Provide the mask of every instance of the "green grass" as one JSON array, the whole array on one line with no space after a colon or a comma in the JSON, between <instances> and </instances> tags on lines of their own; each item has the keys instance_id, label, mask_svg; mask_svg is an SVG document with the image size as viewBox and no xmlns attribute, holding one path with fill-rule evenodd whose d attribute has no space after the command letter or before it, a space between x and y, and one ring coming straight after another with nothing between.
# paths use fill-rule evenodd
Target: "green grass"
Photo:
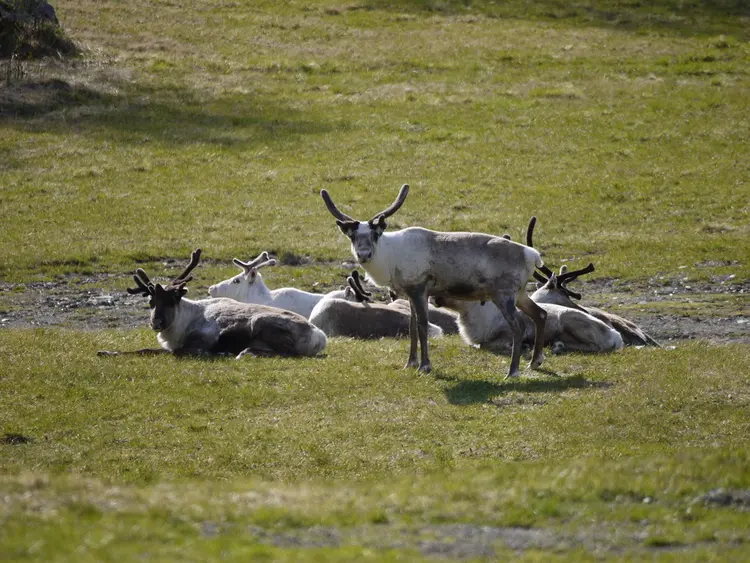
<instances>
[{"instance_id":1,"label":"green grass","mask_svg":"<svg viewBox=\"0 0 750 563\"><path fill-rule=\"evenodd\" d=\"M704 503L700 498L713 489L749 489L747 434L750 428L750 355L747 346L683 345L674 350L627 350L617 355L556 357L547 362L552 374L528 374L518 381L503 381L505 359L465 348L456 336L434 345L435 374L421 377L402 369L405 340L358 343L335 339L324 358L296 360L203 361L168 358L96 358L95 349L149 345L153 337L145 331L86 333L60 330L0 331L6 373L0 381L0 428L32 439L28 444L0 445L0 488L7 499L0 517L7 523L0 545L20 553L32 549L30 538L43 545L33 557L70 553L81 543L88 557L120 552L131 558L144 549L156 557L174 557L173 549L192 549L206 557L215 557L213 540L200 530L215 526L233 554L255 549L274 559L314 556L309 528L322 525L341 534L358 549L374 544L379 559L388 560L387 548L401 534L438 533L443 525L538 528L554 534L556 549L572 538L600 537L608 552L645 553L661 544L717 554L746 549L748 512ZM270 549L249 527L297 537L303 551ZM360 556L326 544L333 557ZM85 536L79 519L87 521Z\"/></svg>"},{"instance_id":2,"label":"green grass","mask_svg":"<svg viewBox=\"0 0 750 563\"><path fill-rule=\"evenodd\" d=\"M348 214L365 219L392 202L402 182L413 185L409 198L388 225L508 233L519 240L531 215L539 216L536 243L551 266L597 264L594 276L616 281L615 290L653 292L681 284L745 283L749 276L750 13L742 2L446 1L117 3L63 1L54 5L65 30L85 51L69 64L25 64L34 88L0 88L0 279L12 294L31 282L54 279L84 290L122 291L136 265L157 277L173 271L199 246L206 256L190 295L236 272L231 257L249 258L264 250L312 258L305 266L268 269L269 285L324 289L343 283L341 262L350 259L347 245L319 197L325 187ZM508 360L467 348L455 337L434 343L431 376L405 371L406 341L332 341L322 359L203 360L96 358L95 350L154 346L150 331L1 330L0 433L21 434L32 442L0 445L0 552L12 560L219 559L412 561L436 555L425 546L435 541L448 559L493 558L481 548L485 539L495 557L532 560L659 559L741 560L748 557L748 506L706 504L702 496L714 489L749 490L748 458L750 350L747 345L679 344L675 350L626 350L615 355L549 357L545 373L527 373L518 381L504 381ZM746 295L695 295L694 301L627 301L620 309L658 314L748 316ZM519 529L542 536L519 545L485 535ZM4 290L0 309L16 306Z\"/></svg>"},{"instance_id":3,"label":"green grass","mask_svg":"<svg viewBox=\"0 0 750 563\"><path fill-rule=\"evenodd\" d=\"M346 254L346 246L317 194L323 186L354 216L367 217L391 201L404 181L415 187L391 227L419 224L438 229L521 233L531 214L540 216L539 246L552 261L596 262L602 276L645 278L686 266L688 274L706 278L718 272L748 276L747 131L749 129L747 16L737 6L723 17L702 5L683 5L674 18L686 18L683 30L657 24L673 6L665 2L650 10L612 1L609 6L642 15L630 25L602 22L581 3L562 19L551 16L566 7L550 2L499 9L489 4L424 3L341 5L322 2L311 6L203 3L185 14L182 6L130 3L111 11L90 3L61 4L62 24L90 51L66 76L74 81L61 106L24 108L26 115L2 120L3 187L2 200L6 236L0 242L0 275L15 281L67 271L131 269L134 260L180 256L201 245L208 256L223 260L269 248L330 260ZM705 33L698 19L723 25L722 34ZM698 268L708 260L726 261L731 267Z\"/></svg>"}]
</instances>

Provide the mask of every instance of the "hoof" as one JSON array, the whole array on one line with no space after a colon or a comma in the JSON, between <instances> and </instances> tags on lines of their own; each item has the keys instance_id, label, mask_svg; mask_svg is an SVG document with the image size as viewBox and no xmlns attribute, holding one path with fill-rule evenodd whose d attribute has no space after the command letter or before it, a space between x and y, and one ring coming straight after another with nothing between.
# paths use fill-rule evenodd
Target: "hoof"
<instances>
[{"instance_id":1,"label":"hoof","mask_svg":"<svg viewBox=\"0 0 750 563\"><path fill-rule=\"evenodd\" d=\"M509 372L504 379L512 379L520 377L519 376L519 372L517 371L513 371L515 372Z\"/></svg>"},{"instance_id":2,"label":"hoof","mask_svg":"<svg viewBox=\"0 0 750 563\"><path fill-rule=\"evenodd\" d=\"M420 367L417 361L409 361L404 365L404 369L414 369Z\"/></svg>"},{"instance_id":3,"label":"hoof","mask_svg":"<svg viewBox=\"0 0 750 563\"><path fill-rule=\"evenodd\" d=\"M528 366L532 369L538 369L543 363L545 359L545 357L542 353L539 358L535 359L534 358Z\"/></svg>"},{"instance_id":4,"label":"hoof","mask_svg":"<svg viewBox=\"0 0 750 563\"><path fill-rule=\"evenodd\" d=\"M235 360L240 360L245 356L249 356L254 358L258 356L253 352L247 349L241 352L235 356Z\"/></svg>"},{"instance_id":5,"label":"hoof","mask_svg":"<svg viewBox=\"0 0 750 563\"><path fill-rule=\"evenodd\" d=\"M430 373L431 371L431 366L428 362L427 364L423 364L418 367L418 371L424 373Z\"/></svg>"}]
</instances>

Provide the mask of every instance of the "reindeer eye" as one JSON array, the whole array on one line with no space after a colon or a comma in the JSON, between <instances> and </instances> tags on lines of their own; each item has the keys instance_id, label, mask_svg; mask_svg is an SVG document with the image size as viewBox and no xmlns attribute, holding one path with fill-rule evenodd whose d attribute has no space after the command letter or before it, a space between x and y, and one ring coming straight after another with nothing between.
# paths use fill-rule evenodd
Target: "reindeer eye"
<instances>
[{"instance_id":1,"label":"reindeer eye","mask_svg":"<svg viewBox=\"0 0 750 563\"><path fill-rule=\"evenodd\" d=\"M239 279L236 279L232 280L233 285L234 284L236 284L240 283L240 280Z\"/></svg>"}]
</instances>

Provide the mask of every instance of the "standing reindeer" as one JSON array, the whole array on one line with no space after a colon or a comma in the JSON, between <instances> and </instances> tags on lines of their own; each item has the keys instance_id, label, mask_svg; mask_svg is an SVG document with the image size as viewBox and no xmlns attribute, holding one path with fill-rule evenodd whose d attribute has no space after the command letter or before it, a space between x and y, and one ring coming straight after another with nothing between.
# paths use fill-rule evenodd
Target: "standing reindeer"
<instances>
[{"instance_id":1,"label":"standing reindeer","mask_svg":"<svg viewBox=\"0 0 750 563\"><path fill-rule=\"evenodd\" d=\"M337 208L326 190L321 190L321 196L342 233L350 239L353 254L376 285L391 287L396 293L408 296L411 311L410 330L410 350L406 367L416 367L423 372L430 372L431 366L428 351L428 296L438 296L471 301L491 300L506 319L513 335L513 348L508 377L518 377L524 328L515 306L533 319L535 327L535 345L530 367L538 368L544 360L543 339L546 313L528 297L524 289L535 268L543 264L539 253L533 249L497 236L468 232L438 232L418 227L411 227L390 233L386 231L386 219L402 207L410 187L404 184L395 202L365 222L358 221L343 213ZM422 356L417 360L418 340Z\"/></svg>"},{"instance_id":2,"label":"standing reindeer","mask_svg":"<svg viewBox=\"0 0 750 563\"><path fill-rule=\"evenodd\" d=\"M148 349L132 352L138 354L151 354L159 352L168 352L177 355L219 355L232 354L239 358L246 354L302 356L314 356L325 348L327 341L325 334L299 314L263 305L241 303L227 298L212 298L194 301L184 297L187 292L186 284L193 279L189 274L199 264L201 249L192 252L190 263L183 272L165 286L152 283L144 270L138 268L133 277L138 287L126 290L131 294L140 294L149 298L151 328L158 332L157 339L161 346L160 350ZM118 353L104 352L99 355L117 355Z\"/></svg>"},{"instance_id":3,"label":"standing reindeer","mask_svg":"<svg viewBox=\"0 0 750 563\"><path fill-rule=\"evenodd\" d=\"M534 272L534 278L541 284L531 297L534 301L540 304L554 304L582 311L598 319L618 332L621 336L625 345L662 347L659 343L634 323L620 316L595 307L584 307L574 302L573 299L580 300L582 295L568 288L567 284L580 276L595 271L593 263L590 263L584 268L570 272L564 264L560 269L559 276L546 266L539 267L542 273ZM533 232L536 222L536 217L532 217L527 230L527 245L533 246Z\"/></svg>"}]
</instances>

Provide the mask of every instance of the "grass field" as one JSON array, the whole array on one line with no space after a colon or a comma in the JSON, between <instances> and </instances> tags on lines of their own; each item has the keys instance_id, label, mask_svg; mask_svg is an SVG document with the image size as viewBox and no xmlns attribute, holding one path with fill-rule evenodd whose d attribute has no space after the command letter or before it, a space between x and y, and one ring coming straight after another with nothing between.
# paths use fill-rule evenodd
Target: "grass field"
<instances>
[{"instance_id":1,"label":"grass field","mask_svg":"<svg viewBox=\"0 0 750 563\"><path fill-rule=\"evenodd\" d=\"M750 317L746 288L750 273L750 11L743 1L453 2L448 0L361 2L62 2L55 3L60 22L85 53L75 61L26 64L26 83L0 85L0 317L13 309L12 297L48 287L121 292L136 265L159 277L175 270L197 246L205 251L192 296L235 271L229 260L271 251L292 264L265 272L269 285L293 284L322 291L341 282L349 247L318 195L325 187L348 214L365 219L391 202L404 182L413 188L388 228L416 225L443 230L474 230L521 237L530 215L540 218L535 240L550 266L596 264L595 282L633 294L629 307L699 319ZM5 560L379 560L734 560L750 559L750 346L745 338L729 343L675 341L673 350L628 349L614 355L549 357L544 370L506 382L507 359L468 348L455 336L434 343L430 376L402 370L407 342L332 340L322 358L199 361L168 358L97 358L95 350L154 346L144 313L143 330L90 329L84 316L68 328L0 328L0 552ZM649 295L678 283L706 288L692 300L648 302Z\"/></svg>"}]
</instances>

